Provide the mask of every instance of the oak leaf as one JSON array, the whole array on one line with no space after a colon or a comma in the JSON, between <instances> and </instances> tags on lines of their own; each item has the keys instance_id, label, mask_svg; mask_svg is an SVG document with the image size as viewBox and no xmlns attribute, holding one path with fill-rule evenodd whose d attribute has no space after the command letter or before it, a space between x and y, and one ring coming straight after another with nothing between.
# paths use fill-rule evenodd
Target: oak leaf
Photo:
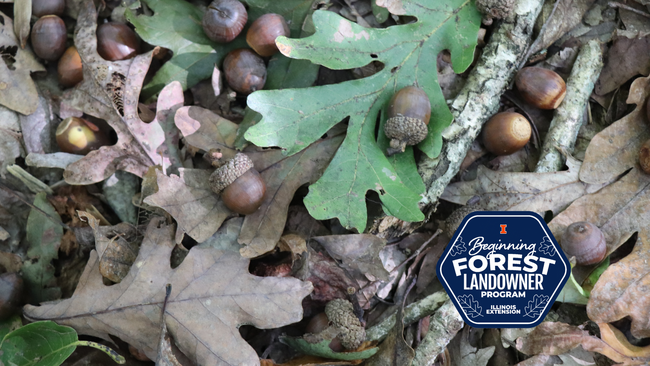
<instances>
[{"instance_id":1,"label":"oak leaf","mask_svg":"<svg viewBox=\"0 0 650 366\"><path fill-rule=\"evenodd\" d=\"M71 114L76 110L105 120L117 132L118 140L115 145L103 147L90 153L80 160L69 165L64 172L64 179L70 184L92 184L106 179L117 170L124 170L142 177L150 166L160 165L166 168L173 164L177 163L173 144L165 142L177 140L177 133L171 119L171 127L168 117L183 104L182 88L179 83L171 83L160 94L156 119L148 124L141 120L137 110L139 94L153 55L156 50L137 56L130 60L110 62L102 59L96 51L97 43L95 32L97 25L97 13L92 1L84 1L75 32L75 44L82 60L84 77L83 82L64 95L61 108Z\"/></svg>"},{"instance_id":2,"label":"oak leaf","mask_svg":"<svg viewBox=\"0 0 650 366\"><path fill-rule=\"evenodd\" d=\"M146 353L149 358L156 359L160 335L162 310L168 284L173 285L166 307L166 326L179 347L196 365L256 365L260 363L257 354L241 337L237 328L245 323L264 329L280 327L303 319L301 301L312 289L312 284L292 278L256 277L248 273L249 261L241 257L238 252L197 247L193 248L182 263L173 270L170 266L170 256L174 247L173 241L174 227L165 225L164 219L154 218L150 222L138 256L128 275L119 284L104 286L99 270L98 252L93 251L75 292L70 299L37 307L28 305L24 309L25 316L32 320L48 319L74 328L80 333L110 340L109 334L116 336Z\"/></svg>"}]
</instances>

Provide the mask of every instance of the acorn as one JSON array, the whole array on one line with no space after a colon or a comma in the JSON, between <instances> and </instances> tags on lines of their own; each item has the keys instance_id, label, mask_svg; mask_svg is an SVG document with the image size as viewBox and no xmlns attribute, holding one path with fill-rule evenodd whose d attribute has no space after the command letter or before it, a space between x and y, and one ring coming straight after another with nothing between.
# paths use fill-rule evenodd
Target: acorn
<instances>
[{"instance_id":1,"label":"acorn","mask_svg":"<svg viewBox=\"0 0 650 366\"><path fill-rule=\"evenodd\" d=\"M212 40L216 42L223 43L229 42L238 36L246 24L248 17L245 7L239 0L214 0L208 7L202 21L202 26L206 35Z\"/></svg>"},{"instance_id":2,"label":"acorn","mask_svg":"<svg viewBox=\"0 0 650 366\"><path fill-rule=\"evenodd\" d=\"M483 141L485 148L490 152L496 155L508 155L517 151L526 145L530 139L532 132L531 126L528 121L523 115L513 112L502 112L495 115L484 125L482 133Z\"/></svg>"},{"instance_id":3,"label":"acorn","mask_svg":"<svg viewBox=\"0 0 650 366\"><path fill-rule=\"evenodd\" d=\"M48 15L55 15L60 16L64 14L65 8L65 0L32 0L32 15L39 18Z\"/></svg>"},{"instance_id":4,"label":"acorn","mask_svg":"<svg viewBox=\"0 0 650 366\"><path fill-rule=\"evenodd\" d=\"M518 72L515 81L517 88L520 92L524 100L533 105L541 109L555 109L561 104L566 94L566 85L563 79L554 71L538 67L525 67Z\"/></svg>"},{"instance_id":5,"label":"acorn","mask_svg":"<svg viewBox=\"0 0 650 366\"><path fill-rule=\"evenodd\" d=\"M114 22L110 22L99 25L96 32L97 38L97 51L101 57L108 61L115 61L128 59L137 55L140 50L140 43L138 38L134 31L125 24Z\"/></svg>"},{"instance_id":6,"label":"acorn","mask_svg":"<svg viewBox=\"0 0 650 366\"><path fill-rule=\"evenodd\" d=\"M102 146L108 145L108 139L104 133L94 124L84 119L76 117L69 117L62 121L57 128L56 133L56 141L61 151L74 154L84 155L93 150L99 149Z\"/></svg>"},{"instance_id":7,"label":"acorn","mask_svg":"<svg viewBox=\"0 0 650 366\"><path fill-rule=\"evenodd\" d=\"M639 154L639 163L641 168L646 174L650 174L650 140L648 140L641 146Z\"/></svg>"},{"instance_id":8,"label":"acorn","mask_svg":"<svg viewBox=\"0 0 650 366\"><path fill-rule=\"evenodd\" d=\"M224 59L223 68L226 80L232 89L243 94L249 94L255 91L263 88L266 81L267 73L266 67L262 58L249 49L238 49L230 52Z\"/></svg>"},{"instance_id":9,"label":"acorn","mask_svg":"<svg viewBox=\"0 0 650 366\"><path fill-rule=\"evenodd\" d=\"M55 15L46 15L37 20L31 30L31 39L32 47L37 56L45 60L52 61L59 59L66 49L67 33L65 25L62 19Z\"/></svg>"},{"instance_id":10,"label":"acorn","mask_svg":"<svg viewBox=\"0 0 650 366\"><path fill-rule=\"evenodd\" d=\"M247 215L256 212L263 202L266 190L266 186L264 181L258 172L253 168L253 163L248 156L242 153L237 153L234 158L213 172L209 179L210 187L215 193L220 194L225 205L232 211L240 214Z\"/></svg>"},{"instance_id":11,"label":"acorn","mask_svg":"<svg viewBox=\"0 0 650 366\"><path fill-rule=\"evenodd\" d=\"M304 332L314 334L318 334L325 330L330 326L328 317L327 317L326 313L322 312L311 318ZM329 342L329 347L332 351L337 352L343 352L344 348L338 336Z\"/></svg>"},{"instance_id":12,"label":"acorn","mask_svg":"<svg viewBox=\"0 0 650 366\"><path fill-rule=\"evenodd\" d=\"M605 258L607 251L606 242L602 231L596 226L589 222L584 221L582 222L575 222L567 227L561 239L561 247L568 257L575 256L577 264L582 265L590 265L599 263Z\"/></svg>"},{"instance_id":13,"label":"acorn","mask_svg":"<svg viewBox=\"0 0 650 366\"><path fill-rule=\"evenodd\" d=\"M429 98L423 89L413 86L407 86L396 93L390 100L388 110L388 119L383 130L390 140L390 147L387 151L389 156L400 152L404 152L407 145L415 145L425 139L428 133L428 125L431 113L431 107Z\"/></svg>"},{"instance_id":14,"label":"acorn","mask_svg":"<svg viewBox=\"0 0 650 366\"><path fill-rule=\"evenodd\" d=\"M74 86L83 80L82 62L79 54L75 46L72 46L67 49L59 60L58 65L58 77L59 83L66 87L70 87Z\"/></svg>"},{"instance_id":15,"label":"acorn","mask_svg":"<svg viewBox=\"0 0 650 366\"><path fill-rule=\"evenodd\" d=\"M280 36L289 36L290 32L289 28L285 20L281 15L273 13L268 13L263 15L254 21L248 31L246 36L246 40L249 46L262 57L267 57L275 54L278 50L277 46L275 42L276 38Z\"/></svg>"}]
</instances>

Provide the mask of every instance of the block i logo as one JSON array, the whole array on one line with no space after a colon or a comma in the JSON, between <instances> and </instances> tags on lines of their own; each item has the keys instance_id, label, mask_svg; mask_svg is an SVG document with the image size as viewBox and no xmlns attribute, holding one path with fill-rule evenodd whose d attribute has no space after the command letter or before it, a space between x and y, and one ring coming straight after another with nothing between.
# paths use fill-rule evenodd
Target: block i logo
<instances>
[{"instance_id":1,"label":"block i logo","mask_svg":"<svg viewBox=\"0 0 650 366\"><path fill-rule=\"evenodd\" d=\"M534 212L474 212L466 216L446 248L437 266L437 275L465 322L474 327L483 328L533 327L541 323L569 277L571 269L568 261L542 218Z\"/></svg>"}]
</instances>

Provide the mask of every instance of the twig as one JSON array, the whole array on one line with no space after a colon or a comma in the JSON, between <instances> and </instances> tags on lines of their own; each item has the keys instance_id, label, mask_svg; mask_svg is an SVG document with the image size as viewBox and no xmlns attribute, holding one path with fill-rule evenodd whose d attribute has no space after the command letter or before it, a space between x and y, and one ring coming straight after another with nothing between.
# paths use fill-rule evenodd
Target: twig
<instances>
[{"instance_id":1,"label":"twig","mask_svg":"<svg viewBox=\"0 0 650 366\"><path fill-rule=\"evenodd\" d=\"M432 364L437 355L443 352L449 343L463 326L464 322L452 302L448 299L435 313L430 319L429 331L417 348L413 361L411 366L426 366Z\"/></svg>"},{"instance_id":2,"label":"twig","mask_svg":"<svg viewBox=\"0 0 650 366\"><path fill-rule=\"evenodd\" d=\"M448 295L443 291L439 291L428 296L423 299L413 303L407 306L404 311L404 316L403 321L405 327L420 319L432 314L445 302L449 299ZM394 313L380 323L371 327L366 330L366 341L380 341L384 339L395 325L396 319L396 314Z\"/></svg>"},{"instance_id":3,"label":"twig","mask_svg":"<svg viewBox=\"0 0 650 366\"><path fill-rule=\"evenodd\" d=\"M603 67L603 52L598 40L593 40L582 46L567 82L566 89L566 95L563 102L555 112L547 134L535 172L551 172L560 170L565 159L561 151L572 152L576 141L577 135L582 124L582 117L595 83Z\"/></svg>"},{"instance_id":4,"label":"twig","mask_svg":"<svg viewBox=\"0 0 650 366\"><path fill-rule=\"evenodd\" d=\"M610 2L609 1L608 6L612 8L620 8L629 11L647 18L650 18L650 14L634 8L627 5L615 2Z\"/></svg>"}]
</instances>

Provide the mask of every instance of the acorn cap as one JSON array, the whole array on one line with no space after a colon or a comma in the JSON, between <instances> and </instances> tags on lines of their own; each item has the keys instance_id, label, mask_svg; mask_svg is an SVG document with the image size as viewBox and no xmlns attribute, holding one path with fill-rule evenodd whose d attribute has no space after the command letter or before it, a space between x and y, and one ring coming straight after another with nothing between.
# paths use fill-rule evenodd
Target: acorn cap
<instances>
[{"instance_id":1,"label":"acorn cap","mask_svg":"<svg viewBox=\"0 0 650 366\"><path fill-rule=\"evenodd\" d=\"M249 157L242 153L237 153L234 157L225 164L213 172L210 178L210 184L212 189L215 193L219 194L228 186L247 171L253 168L253 163Z\"/></svg>"},{"instance_id":2,"label":"acorn cap","mask_svg":"<svg viewBox=\"0 0 650 366\"><path fill-rule=\"evenodd\" d=\"M392 155L399 152L404 152L407 145L415 145L425 139L428 133L427 125L420 119L398 115L387 120L384 131L387 137L391 139L388 154Z\"/></svg>"},{"instance_id":3,"label":"acorn cap","mask_svg":"<svg viewBox=\"0 0 650 366\"><path fill-rule=\"evenodd\" d=\"M480 210L480 208L476 205L465 205L454 210L451 214L445 221L445 227L444 231L446 235L451 239L466 216L473 212Z\"/></svg>"},{"instance_id":4,"label":"acorn cap","mask_svg":"<svg viewBox=\"0 0 650 366\"><path fill-rule=\"evenodd\" d=\"M365 339L365 330L362 326L358 318L355 316L353 307L351 303L344 299L336 299L329 302L325 308L325 314L334 327L338 328L340 332L338 337L345 349L357 349Z\"/></svg>"}]
</instances>

